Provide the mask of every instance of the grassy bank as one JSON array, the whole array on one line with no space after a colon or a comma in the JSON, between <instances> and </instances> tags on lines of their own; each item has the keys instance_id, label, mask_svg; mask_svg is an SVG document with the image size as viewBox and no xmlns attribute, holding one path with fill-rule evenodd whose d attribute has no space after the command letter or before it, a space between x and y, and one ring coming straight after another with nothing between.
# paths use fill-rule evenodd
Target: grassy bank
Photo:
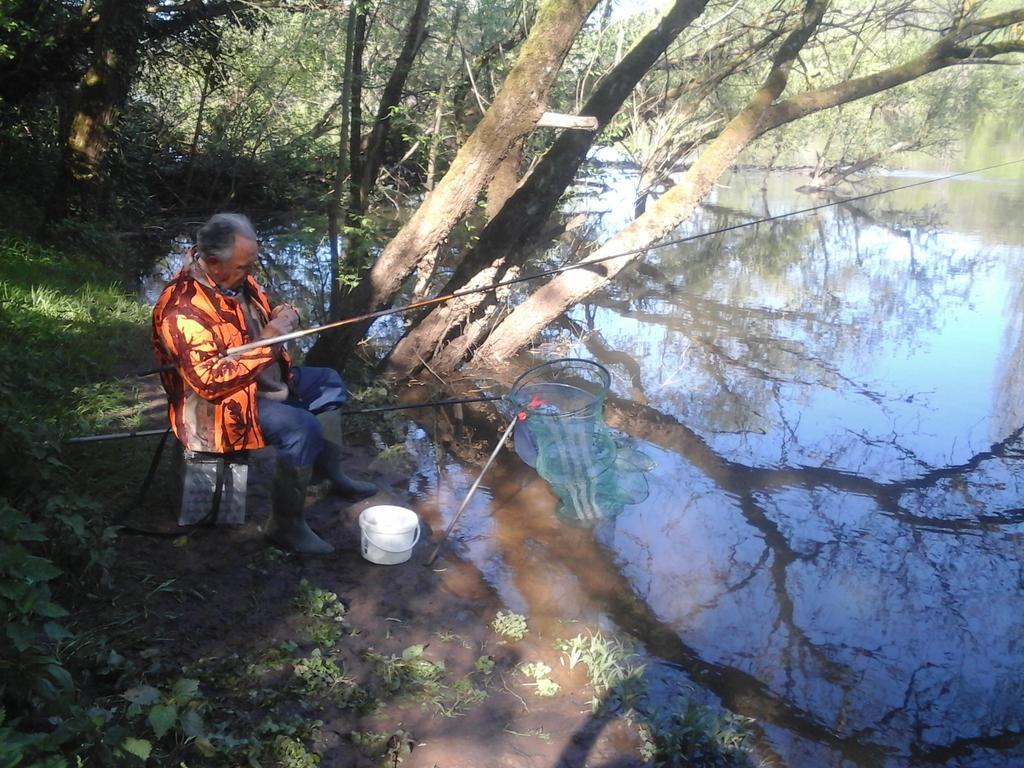
<instances>
[{"instance_id":1,"label":"grassy bank","mask_svg":"<svg viewBox=\"0 0 1024 768\"><path fill-rule=\"evenodd\" d=\"M94 660L87 657L99 639L78 635L72 611L106 610L108 606L99 596L110 581L116 532L110 510L102 499L83 494L84 480L68 466L59 447L62 436L130 425L132 392L113 382L112 371L124 366L126 350L147 342L147 311L120 288L116 272L89 256L45 247L18 236L0 232L0 485L5 489L0 504L0 602L6 629L0 639L2 722L0 726L0 765L66 765L66 757L80 753L82 744L108 737L98 729L81 685ZM129 741L112 749L130 749Z\"/></svg>"}]
</instances>

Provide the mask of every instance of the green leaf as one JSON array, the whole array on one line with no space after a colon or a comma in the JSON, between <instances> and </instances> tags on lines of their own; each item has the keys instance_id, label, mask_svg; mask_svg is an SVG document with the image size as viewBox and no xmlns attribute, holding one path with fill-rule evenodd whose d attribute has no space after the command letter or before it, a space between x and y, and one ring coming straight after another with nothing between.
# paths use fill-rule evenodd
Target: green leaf
<instances>
[{"instance_id":1,"label":"green leaf","mask_svg":"<svg viewBox=\"0 0 1024 768\"><path fill-rule=\"evenodd\" d=\"M25 561L20 571L21 578L30 583L37 583L50 580L61 574L62 571L45 558L30 556Z\"/></svg>"},{"instance_id":2,"label":"green leaf","mask_svg":"<svg viewBox=\"0 0 1024 768\"><path fill-rule=\"evenodd\" d=\"M41 528L35 525L23 525L16 529L13 536L15 541L45 541L48 539Z\"/></svg>"},{"instance_id":3,"label":"green leaf","mask_svg":"<svg viewBox=\"0 0 1024 768\"><path fill-rule=\"evenodd\" d=\"M194 743L199 752L205 757L214 757L217 753L217 748L208 737L198 737Z\"/></svg>"},{"instance_id":4,"label":"green leaf","mask_svg":"<svg viewBox=\"0 0 1024 768\"><path fill-rule=\"evenodd\" d=\"M121 744L121 748L128 753L136 756L143 760L147 760L152 752L152 744L148 740L131 737L125 737Z\"/></svg>"},{"instance_id":5,"label":"green leaf","mask_svg":"<svg viewBox=\"0 0 1024 768\"><path fill-rule=\"evenodd\" d=\"M68 611L58 604L47 600L40 603L34 608L34 612L40 616L51 618L58 618L68 616Z\"/></svg>"},{"instance_id":6,"label":"green leaf","mask_svg":"<svg viewBox=\"0 0 1024 768\"><path fill-rule=\"evenodd\" d=\"M25 650L31 646L35 639L35 634L30 626L23 622L9 624L6 628L6 634L14 644L15 648L20 652Z\"/></svg>"},{"instance_id":7,"label":"green leaf","mask_svg":"<svg viewBox=\"0 0 1024 768\"><path fill-rule=\"evenodd\" d=\"M172 695L178 702L183 704L200 697L199 690L199 681L194 679L181 678L174 683L172 689Z\"/></svg>"},{"instance_id":8,"label":"green leaf","mask_svg":"<svg viewBox=\"0 0 1024 768\"><path fill-rule=\"evenodd\" d=\"M74 687L73 679L67 669L57 663L47 665L46 670L50 677L65 691L71 691Z\"/></svg>"},{"instance_id":9,"label":"green leaf","mask_svg":"<svg viewBox=\"0 0 1024 768\"><path fill-rule=\"evenodd\" d=\"M424 644L418 644L407 647L402 653L402 661L409 661L421 657L426 647Z\"/></svg>"},{"instance_id":10,"label":"green leaf","mask_svg":"<svg viewBox=\"0 0 1024 768\"><path fill-rule=\"evenodd\" d=\"M177 720L177 708L171 705L163 705L157 704L150 709L148 715L148 722L152 727L157 738L161 738L173 727Z\"/></svg>"},{"instance_id":11,"label":"green leaf","mask_svg":"<svg viewBox=\"0 0 1024 768\"><path fill-rule=\"evenodd\" d=\"M0 597L13 601L19 601L32 588L25 584L7 581L0 581ZM0 551L0 558L4 557L2 551Z\"/></svg>"},{"instance_id":12,"label":"green leaf","mask_svg":"<svg viewBox=\"0 0 1024 768\"><path fill-rule=\"evenodd\" d=\"M189 738L197 738L205 735L205 727L201 715L194 709L188 709L180 715L180 720L183 733Z\"/></svg>"},{"instance_id":13,"label":"green leaf","mask_svg":"<svg viewBox=\"0 0 1024 768\"><path fill-rule=\"evenodd\" d=\"M147 706L154 703L159 700L160 696L159 690L149 685L142 685L127 690L122 696L130 702L142 706Z\"/></svg>"},{"instance_id":14,"label":"green leaf","mask_svg":"<svg viewBox=\"0 0 1024 768\"><path fill-rule=\"evenodd\" d=\"M54 642L73 638L74 634L61 625L54 622L48 622L44 624L44 631L48 638Z\"/></svg>"}]
</instances>

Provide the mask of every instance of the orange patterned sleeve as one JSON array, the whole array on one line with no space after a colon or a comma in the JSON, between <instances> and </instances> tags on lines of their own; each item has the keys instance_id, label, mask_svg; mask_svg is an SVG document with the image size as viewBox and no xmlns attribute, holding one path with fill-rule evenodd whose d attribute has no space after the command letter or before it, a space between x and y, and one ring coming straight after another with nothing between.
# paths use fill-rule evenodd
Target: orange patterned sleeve
<instances>
[{"instance_id":1,"label":"orange patterned sleeve","mask_svg":"<svg viewBox=\"0 0 1024 768\"><path fill-rule=\"evenodd\" d=\"M160 334L166 349L173 350L174 363L185 382L202 398L214 402L229 396L255 382L261 371L278 360L271 347L260 347L237 356L225 357L226 347L220 338L204 324L181 313L174 313L161 321ZM238 339L237 344L245 343L242 339Z\"/></svg>"}]
</instances>

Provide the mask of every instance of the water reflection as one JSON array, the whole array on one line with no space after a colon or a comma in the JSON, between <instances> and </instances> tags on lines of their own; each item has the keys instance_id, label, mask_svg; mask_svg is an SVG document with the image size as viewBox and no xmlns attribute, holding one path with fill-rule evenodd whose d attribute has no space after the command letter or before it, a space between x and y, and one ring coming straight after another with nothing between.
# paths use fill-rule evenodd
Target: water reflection
<instances>
[{"instance_id":1,"label":"water reflection","mask_svg":"<svg viewBox=\"0 0 1024 768\"><path fill-rule=\"evenodd\" d=\"M1024 682L1022 569L1021 404L1021 228L983 220L977 211L1024 203L1021 189L973 182L969 199L956 183L887 198L883 205L835 209L742 231L652 257L662 280L638 273L627 291L610 291L572 314L578 325L600 335L602 348L632 350L647 405L623 402L614 426L668 449L654 475L669 479L651 501L619 519L612 542L617 565L652 611L710 666L741 672L830 735L765 722L764 745L788 764L947 765L1010 765L1024 761L1021 739ZM758 210L759 197L735 179L691 230L720 228ZM807 206L805 200L769 195L773 212ZM619 370L620 393L635 388L635 371Z\"/></svg>"}]
</instances>

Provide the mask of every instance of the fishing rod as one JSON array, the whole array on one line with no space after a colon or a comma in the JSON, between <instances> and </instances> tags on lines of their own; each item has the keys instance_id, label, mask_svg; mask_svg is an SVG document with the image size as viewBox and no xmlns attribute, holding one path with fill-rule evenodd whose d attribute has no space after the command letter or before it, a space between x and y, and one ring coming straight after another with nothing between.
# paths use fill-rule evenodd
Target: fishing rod
<instances>
[{"instance_id":1,"label":"fishing rod","mask_svg":"<svg viewBox=\"0 0 1024 768\"><path fill-rule=\"evenodd\" d=\"M305 329L301 329L277 336L247 343L227 350L224 356L232 356L265 346L278 344L352 324L373 320L394 314L409 312L443 303L466 296L493 291L500 288L556 275L573 270L588 268L598 264L667 247L696 241L701 239L820 210L934 183L979 173L1024 162L1024 157L970 170L922 180L824 203L724 227L707 232L671 239L643 247L581 261L576 263L502 281L476 288L468 288L401 306L379 310ZM139 374L143 376L158 372L161 368Z\"/></svg>"},{"instance_id":2,"label":"fishing rod","mask_svg":"<svg viewBox=\"0 0 1024 768\"><path fill-rule=\"evenodd\" d=\"M388 405L354 409L338 409L328 412L342 416L372 414L396 411L447 406L483 402L490 402L503 399L500 395L484 395L479 397L455 398L417 403ZM64 441L65 444L80 444L165 435L169 428L160 429L136 430L125 432L83 436L70 438Z\"/></svg>"}]
</instances>

